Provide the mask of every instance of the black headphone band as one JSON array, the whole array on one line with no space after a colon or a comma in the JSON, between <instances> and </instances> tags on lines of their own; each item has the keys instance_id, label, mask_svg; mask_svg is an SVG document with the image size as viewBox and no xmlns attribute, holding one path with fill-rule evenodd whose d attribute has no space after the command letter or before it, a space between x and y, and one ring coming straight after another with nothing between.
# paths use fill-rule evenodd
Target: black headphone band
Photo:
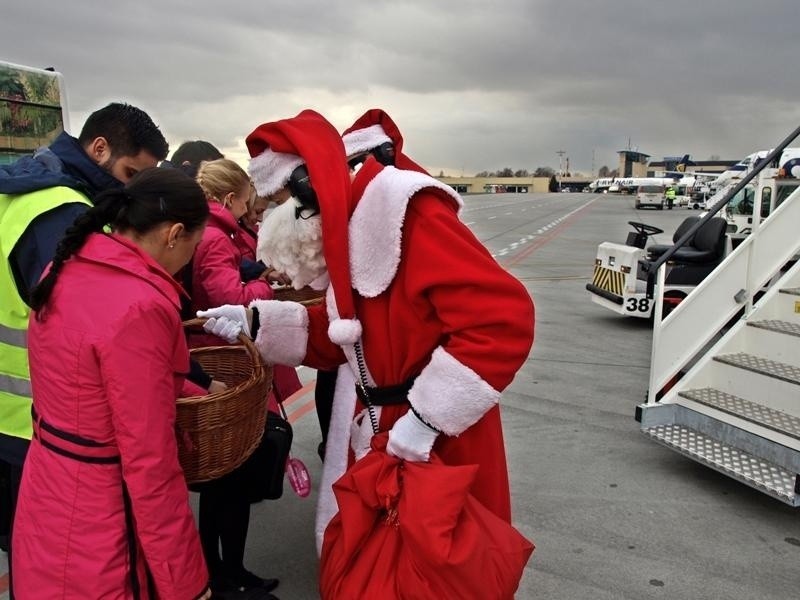
<instances>
[{"instance_id":1,"label":"black headphone band","mask_svg":"<svg viewBox=\"0 0 800 600\"><path fill-rule=\"evenodd\" d=\"M385 142L372 150L371 153L376 159L380 163L385 166L395 166L395 150L393 142Z\"/></svg>"},{"instance_id":2,"label":"black headphone band","mask_svg":"<svg viewBox=\"0 0 800 600\"><path fill-rule=\"evenodd\" d=\"M357 166L365 161L371 154L378 162L384 166L395 166L395 150L392 142L385 142L370 150L359 153L352 157L347 161L351 171Z\"/></svg>"},{"instance_id":3,"label":"black headphone band","mask_svg":"<svg viewBox=\"0 0 800 600\"><path fill-rule=\"evenodd\" d=\"M320 213L320 209L317 196L312 186L309 174L305 165L300 165L293 170L288 180L287 185L292 196L296 198L301 204L296 210L296 218L308 218ZM302 212L310 209L311 214L303 216Z\"/></svg>"}]
</instances>

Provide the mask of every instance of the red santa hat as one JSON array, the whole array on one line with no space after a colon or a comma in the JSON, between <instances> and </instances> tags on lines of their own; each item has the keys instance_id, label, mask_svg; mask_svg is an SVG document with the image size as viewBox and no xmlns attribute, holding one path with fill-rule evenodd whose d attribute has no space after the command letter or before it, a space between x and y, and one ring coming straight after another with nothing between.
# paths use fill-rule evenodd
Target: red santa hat
<instances>
[{"instance_id":1,"label":"red santa hat","mask_svg":"<svg viewBox=\"0 0 800 600\"><path fill-rule=\"evenodd\" d=\"M361 335L361 326L355 315L350 274L348 224L352 211L350 180L343 143L336 129L320 114L312 110L305 110L295 117L260 125L246 137L246 144L251 157L249 172L260 195L272 194L286 185L293 170L301 164L305 164L320 207L323 249L339 319L330 321L329 336L334 343L343 345L356 343Z\"/></svg>"},{"instance_id":2,"label":"red santa hat","mask_svg":"<svg viewBox=\"0 0 800 600\"><path fill-rule=\"evenodd\" d=\"M371 150L387 142L391 142L395 150L395 166L400 169L413 170L427 174L427 171L403 153L403 138L397 125L383 109L369 109L362 115L347 129L343 132L342 137L347 157Z\"/></svg>"}]
</instances>

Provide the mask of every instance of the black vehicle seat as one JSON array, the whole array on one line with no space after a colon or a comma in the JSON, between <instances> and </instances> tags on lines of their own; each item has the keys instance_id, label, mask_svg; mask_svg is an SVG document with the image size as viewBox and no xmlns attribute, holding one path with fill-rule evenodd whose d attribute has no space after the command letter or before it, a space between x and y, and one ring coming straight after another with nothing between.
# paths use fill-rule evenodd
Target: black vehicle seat
<instances>
[{"instance_id":1,"label":"black vehicle seat","mask_svg":"<svg viewBox=\"0 0 800 600\"><path fill-rule=\"evenodd\" d=\"M685 245L677 250L670 260L675 263L692 264L706 264L718 262L724 255L727 224L725 218L715 217L708 221L696 232L691 245Z\"/></svg>"},{"instance_id":2,"label":"black vehicle seat","mask_svg":"<svg viewBox=\"0 0 800 600\"><path fill-rule=\"evenodd\" d=\"M674 244L653 244L647 248L648 256L648 260L655 260L672 247L694 224L701 219L697 216L690 216L685 219L678 227L675 231L672 238ZM691 238L684 247L692 245L695 238Z\"/></svg>"}]
</instances>

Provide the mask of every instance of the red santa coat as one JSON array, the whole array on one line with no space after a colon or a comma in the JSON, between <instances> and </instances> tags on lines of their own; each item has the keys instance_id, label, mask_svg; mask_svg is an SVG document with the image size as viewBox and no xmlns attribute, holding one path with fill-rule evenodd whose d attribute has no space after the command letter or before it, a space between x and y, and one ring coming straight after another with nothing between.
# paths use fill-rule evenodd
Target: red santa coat
<instances>
[{"instance_id":1,"label":"red santa coat","mask_svg":"<svg viewBox=\"0 0 800 600\"><path fill-rule=\"evenodd\" d=\"M175 431L175 401L188 368L188 353L179 315L179 287L172 277L135 245L120 237L93 233L76 256L65 264L47 307L46 321L30 320L29 345L34 408L41 417L25 463L15 521L13 543L15 598L115 599L148 598L144 560L152 575L159 599L193 599L207 587L208 577L177 451ZM92 443L88 446L51 432L53 428ZM106 462L86 462L86 457L104 457ZM132 573L133 551L136 558L136 577ZM65 455L64 451L83 457L79 459Z\"/></svg>"},{"instance_id":2,"label":"red santa coat","mask_svg":"<svg viewBox=\"0 0 800 600\"><path fill-rule=\"evenodd\" d=\"M534 310L528 291L496 262L458 217L461 200L449 187L424 174L384 167L368 160L353 182L353 192L358 201L349 226L351 278L355 292L355 312L363 327L362 344L370 385L391 386L416 378L407 398L425 420L443 432L432 449L448 464L479 464L479 471L473 493L491 511L510 522L510 498L498 399L528 355L533 340ZM338 511L330 487L354 459L353 446L360 452L367 448L371 431L368 417L357 430L352 424L354 415L364 407L356 400L354 386L359 371L352 346L337 347L328 337L328 324L339 317L330 287L325 305L308 309L297 304L258 303L262 327L256 343L268 361L325 368L347 361L339 371L317 516L318 544L331 517ZM387 430L408 409L407 404L378 408L380 430Z\"/></svg>"}]
</instances>

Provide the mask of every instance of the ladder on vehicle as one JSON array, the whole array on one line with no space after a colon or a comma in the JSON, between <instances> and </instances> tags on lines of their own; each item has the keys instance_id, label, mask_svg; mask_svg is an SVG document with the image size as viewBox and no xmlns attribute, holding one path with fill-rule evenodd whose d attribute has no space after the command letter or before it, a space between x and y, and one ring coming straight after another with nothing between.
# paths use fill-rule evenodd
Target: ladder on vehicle
<instances>
[{"instance_id":1,"label":"ladder on vehicle","mask_svg":"<svg viewBox=\"0 0 800 600\"><path fill-rule=\"evenodd\" d=\"M800 261L795 261L800 249L800 186L764 221L754 209L752 233L673 311L661 321L661 294L664 282L664 262L655 265L657 276L655 291L657 312L654 322L650 383L647 402L636 407L636 417L644 434L667 447L791 505L800 507ZM710 211L710 218L761 169L757 169ZM800 132L800 128L771 154L777 156ZM759 167L766 168L771 156Z\"/></svg>"}]
</instances>

